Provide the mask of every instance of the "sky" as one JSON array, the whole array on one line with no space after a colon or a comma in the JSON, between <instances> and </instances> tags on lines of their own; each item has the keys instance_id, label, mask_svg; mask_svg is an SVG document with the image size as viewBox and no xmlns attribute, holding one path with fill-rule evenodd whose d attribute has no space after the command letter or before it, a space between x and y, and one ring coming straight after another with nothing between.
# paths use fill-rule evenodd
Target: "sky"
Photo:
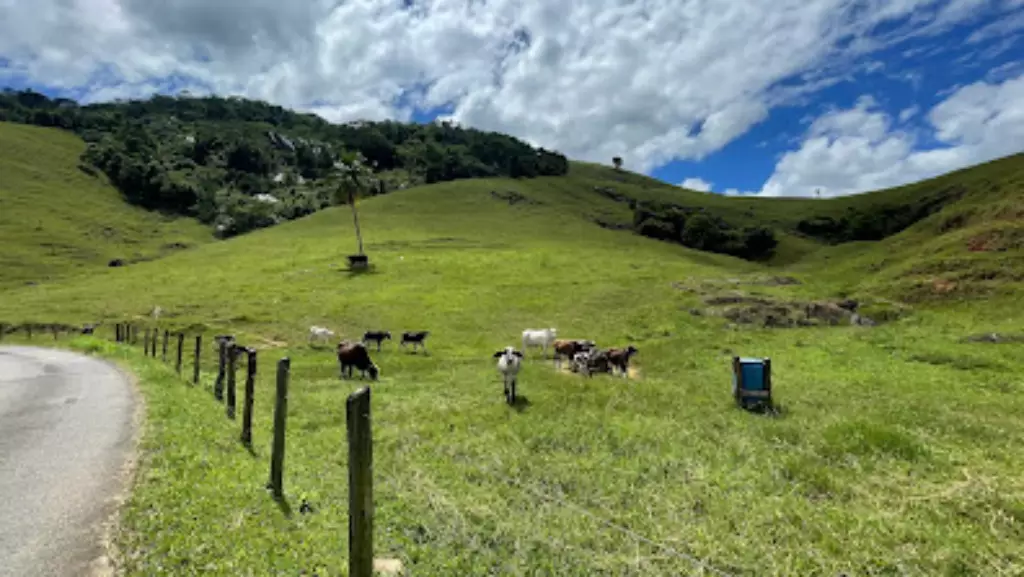
<instances>
[{"instance_id":1,"label":"sky","mask_svg":"<svg viewBox=\"0 0 1024 577\"><path fill-rule=\"evenodd\" d=\"M916 181L1024 150L1024 0L161 0L0 0L0 86L33 89L86 102L181 93L245 96L316 113L331 121L394 119L426 122L438 117L480 129L504 132L579 160L607 163L619 155L625 167L684 187L730 195L839 196Z\"/></svg>"}]
</instances>

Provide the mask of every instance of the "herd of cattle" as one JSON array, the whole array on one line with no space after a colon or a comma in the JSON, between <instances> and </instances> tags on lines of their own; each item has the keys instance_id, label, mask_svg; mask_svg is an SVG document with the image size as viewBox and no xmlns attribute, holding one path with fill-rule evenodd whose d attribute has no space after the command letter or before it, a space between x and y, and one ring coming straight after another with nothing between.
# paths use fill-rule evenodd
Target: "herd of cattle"
<instances>
[{"instance_id":1,"label":"herd of cattle","mask_svg":"<svg viewBox=\"0 0 1024 577\"><path fill-rule=\"evenodd\" d=\"M510 345L492 354L497 360L497 369L504 376L506 397L514 401L517 378L525 352L531 347L542 348L542 357L547 358L547 351L551 347L556 368L561 368L563 358L569 362L571 371L591 376L595 373L619 373L624 377L628 377L628 368L631 357L639 352L634 345L599 349L594 341L583 339L559 339L555 328L523 330L521 351ZM379 374L379 369L369 356L368 343L376 343L376 351L380 351L383 340L393 340L390 331L366 331L361 341L343 340L335 347L342 377L351 377L354 369L358 369L364 378L368 373L370 378L376 380ZM425 341L430 331L408 331L401 334L400 347L411 344L415 352L418 345L426 352ZM334 332L324 327L314 326L310 328L310 341L325 340L333 336Z\"/></svg>"}]
</instances>

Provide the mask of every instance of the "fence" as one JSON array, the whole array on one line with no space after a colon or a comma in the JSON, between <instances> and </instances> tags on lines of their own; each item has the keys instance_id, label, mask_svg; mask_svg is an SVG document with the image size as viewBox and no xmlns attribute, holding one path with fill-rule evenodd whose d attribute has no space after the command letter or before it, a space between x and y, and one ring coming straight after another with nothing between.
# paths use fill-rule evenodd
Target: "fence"
<instances>
[{"instance_id":1,"label":"fence","mask_svg":"<svg viewBox=\"0 0 1024 577\"><path fill-rule=\"evenodd\" d=\"M349 574L353 577L371 577L373 570L372 434L370 424L370 389L362 388L349 396L347 405L350 491L349 502ZM219 351L217 375L211 391L218 402L224 402L226 419L235 420L238 359L245 354L246 369L243 393L240 444L252 449L252 422L257 372L257 350L237 343L232 335L219 335L215 337ZM275 500L284 499L284 482L288 386L290 373L290 358L284 357L277 362L276 391L273 424L273 438L268 486ZM184 362L185 332L173 332L163 329L162 338L159 327L145 327L142 333L143 355L156 359L158 346L162 351L161 359L166 363L170 338L176 339L176 353L172 359L176 374L181 375ZM70 333L95 335L96 325L77 326L57 323L24 323L16 325L0 322L0 343L6 336L21 330L31 340L38 334L49 332L55 342L61 333ZM121 322L113 325L112 336L115 343L130 346L138 344L140 327L132 323ZM202 353L202 334L194 336L194 349L191 377L185 383L199 385Z\"/></svg>"},{"instance_id":2,"label":"fence","mask_svg":"<svg viewBox=\"0 0 1024 577\"><path fill-rule=\"evenodd\" d=\"M373 440L371 424L371 394L369 388L363 388L348 396L346 403L346 420L348 445L349 525L349 575L353 577L370 577L374 571L373 541L374 523ZM214 340L217 344L217 371L210 392L215 400L224 404L225 418L233 421L236 417L238 360L244 355L246 368L242 402L242 418L239 443L251 451L255 384L258 370L256 350L237 343L233 335L215 335ZM686 562L704 573L720 576L730 575L699 558L644 536L622 525L598 515L566 499L550 495L488 466L487 472L503 482L544 501L562 506L636 541L660 550L666 555ZM276 389L272 431L272 447L267 486L275 500L284 500L286 429L291 361L285 356L276 363ZM147 327L142 334L143 354L156 359L159 345L163 362L173 363L175 372L182 375L186 332L162 330ZM95 334L96 326L81 327L57 323L26 323L15 325L0 322L0 342L7 336L22 329L30 340L36 335L50 333L55 341L61 333ZM115 323L111 335L116 343L128 346L138 345L140 328L132 323ZM191 376L184 381L190 385L199 385L203 335L194 336ZM168 347L173 338L176 342L175 353L168 359Z\"/></svg>"}]
</instances>

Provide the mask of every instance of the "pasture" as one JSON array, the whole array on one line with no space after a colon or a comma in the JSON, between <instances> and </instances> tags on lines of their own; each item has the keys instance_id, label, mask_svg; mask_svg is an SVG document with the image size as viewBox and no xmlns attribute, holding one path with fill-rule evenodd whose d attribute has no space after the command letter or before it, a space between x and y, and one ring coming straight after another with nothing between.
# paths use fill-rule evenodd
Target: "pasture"
<instances>
[{"instance_id":1,"label":"pasture","mask_svg":"<svg viewBox=\"0 0 1024 577\"><path fill-rule=\"evenodd\" d=\"M520 190L542 203L508 205L487 192L520 185L509 181L469 181L395 193L360 204L360 219L373 271L357 276L342 270L355 245L347 206L154 261L2 293L0 318L16 321L142 320L154 305L162 306L161 326L205 331L204 370L200 387L188 387L167 365L101 339L80 337L69 345L117 359L139 375L149 410L137 487L115 540L129 575L341 575L346 571L347 490L344 400L367 380L340 380L332 347L309 343L309 326L328 327L340 338L358 339L366 330L429 331L428 354L399 349L397 338L369 351L382 372L373 397L376 556L401 559L410 575L677 575L702 574L765 575L909 574L914 575L1020 574L1024 565L1024 480L1019 473L1024 439L1020 344L964 343L961 338L983 332L1021 332L1013 292L989 300L921 303L898 319L872 327L832 326L765 328L731 321L710 303L738 297L805 303L848 295L879 307L884 295L857 291L858 275L818 277L812 270L793 273L799 284L775 282L781 271L594 226L579 215L582 202L569 195L541 196L542 182ZM506 406L493 353L507 345L519 347L522 329L552 326L561 338L590 338L602 347L636 345L633 379L559 372L531 348L518 375L519 406ZM238 429L213 399L213 335L228 332L260 351L252 454L237 442ZM771 356L778 416L758 416L735 409L730 394L730 355ZM267 494L274 363L287 355L292 367L283 507Z\"/></svg>"}]
</instances>

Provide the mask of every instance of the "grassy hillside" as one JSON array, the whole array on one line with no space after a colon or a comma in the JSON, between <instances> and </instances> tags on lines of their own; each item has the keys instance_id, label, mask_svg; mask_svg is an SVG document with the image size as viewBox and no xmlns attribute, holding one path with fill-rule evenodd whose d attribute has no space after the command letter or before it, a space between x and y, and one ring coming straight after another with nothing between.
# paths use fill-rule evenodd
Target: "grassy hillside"
<instances>
[{"instance_id":1,"label":"grassy hillside","mask_svg":"<svg viewBox=\"0 0 1024 577\"><path fill-rule=\"evenodd\" d=\"M629 223L629 206L588 190L618 177L576 166L567 178L459 181L389 194L358 204L366 249L376 267L371 274L351 275L341 269L356 246L348 207L331 208L296 221L127 268L103 270L66 282L7 290L0 299L0 320L69 322L129 318L161 305L166 327L231 333L260 349L254 456L237 444L237 427L210 398L211 373L200 390L179 384L160 364L119 348L83 340L76 345L127 360L143 377L150 408L142 475L118 537L130 575L344 574L346 503L344 399L362 382L339 381L331 351L306 345L309 325L327 325L350 339L371 328L430 331L429 355L404 353L392 342L373 355L383 372L374 389L376 548L379 557L398 557L414 575L698 575L692 557L731 575L1018 574L1024 569L1024 510L1021 345L962 342L978 332L1020 333L1020 285L1005 277L978 281L994 285L986 300L892 302L893 281L909 277L916 250L940 250L922 257L1018 263L1022 249L972 253L962 246L976 230L1016 230L1017 223L979 212L942 234L941 212L884 242L817 247L805 266L771 268L599 226ZM562 373L531 351L519 383L527 402L516 410L505 406L491 353L517 342L523 328L555 326L563 337L592 338L605 347L633 343L640 349L632 379ZM292 359L286 487L293 516L287 517L263 490L269 456L273 362L286 355ZM729 362L731 355L771 356L780 415L749 415L731 407ZM855 327L830 303L841 295L857 299L882 322L874 327ZM770 329L804 310L806 327ZM880 266L875 277L862 269L888 257L898 259ZM997 210L979 199L973 210ZM313 512L299 513L303 499Z\"/></svg>"},{"instance_id":2,"label":"grassy hillside","mask_svg":"<svg viewBox=\"0 0 1024 577\"><path fill-rule=\"evenodd\" d=\"M675 231L666 223L673 240L679 241L680 230L685 228L684 215L698 212L718 219L733 229L748 227L767 227L775 232L779 243L768 262L777 265L791 264L816 251L821 245L884 240L913 227L925 233L904 235L902 245L913 245L951 231L999 222L1008 227L1024 213L1024 154L1017 154L913 184L856 195L825 199L731 197L682 189L646 177L592 164L576 163L571 164L570 176L580 187L637 204L659 219L675 220ZM914 227L923 221L934 224Z\"/></svg>"},{"instance_id":3,"label":"grassy hillside","mask_svg":"<svg viewBox=\"0 0 1024 577\"><path fill-rule=\"evenodd\" d=\"M60 130L0 122L0 238L3 248L0 252L0 287L43 282L105 267L111 259L119 258L130 262L154 258L211 240L209 229L190 219L164 216L128 205L102 175L94 176L79 169L79 156L86 146L77 136Z\"/></svg>"}]
</instances>

